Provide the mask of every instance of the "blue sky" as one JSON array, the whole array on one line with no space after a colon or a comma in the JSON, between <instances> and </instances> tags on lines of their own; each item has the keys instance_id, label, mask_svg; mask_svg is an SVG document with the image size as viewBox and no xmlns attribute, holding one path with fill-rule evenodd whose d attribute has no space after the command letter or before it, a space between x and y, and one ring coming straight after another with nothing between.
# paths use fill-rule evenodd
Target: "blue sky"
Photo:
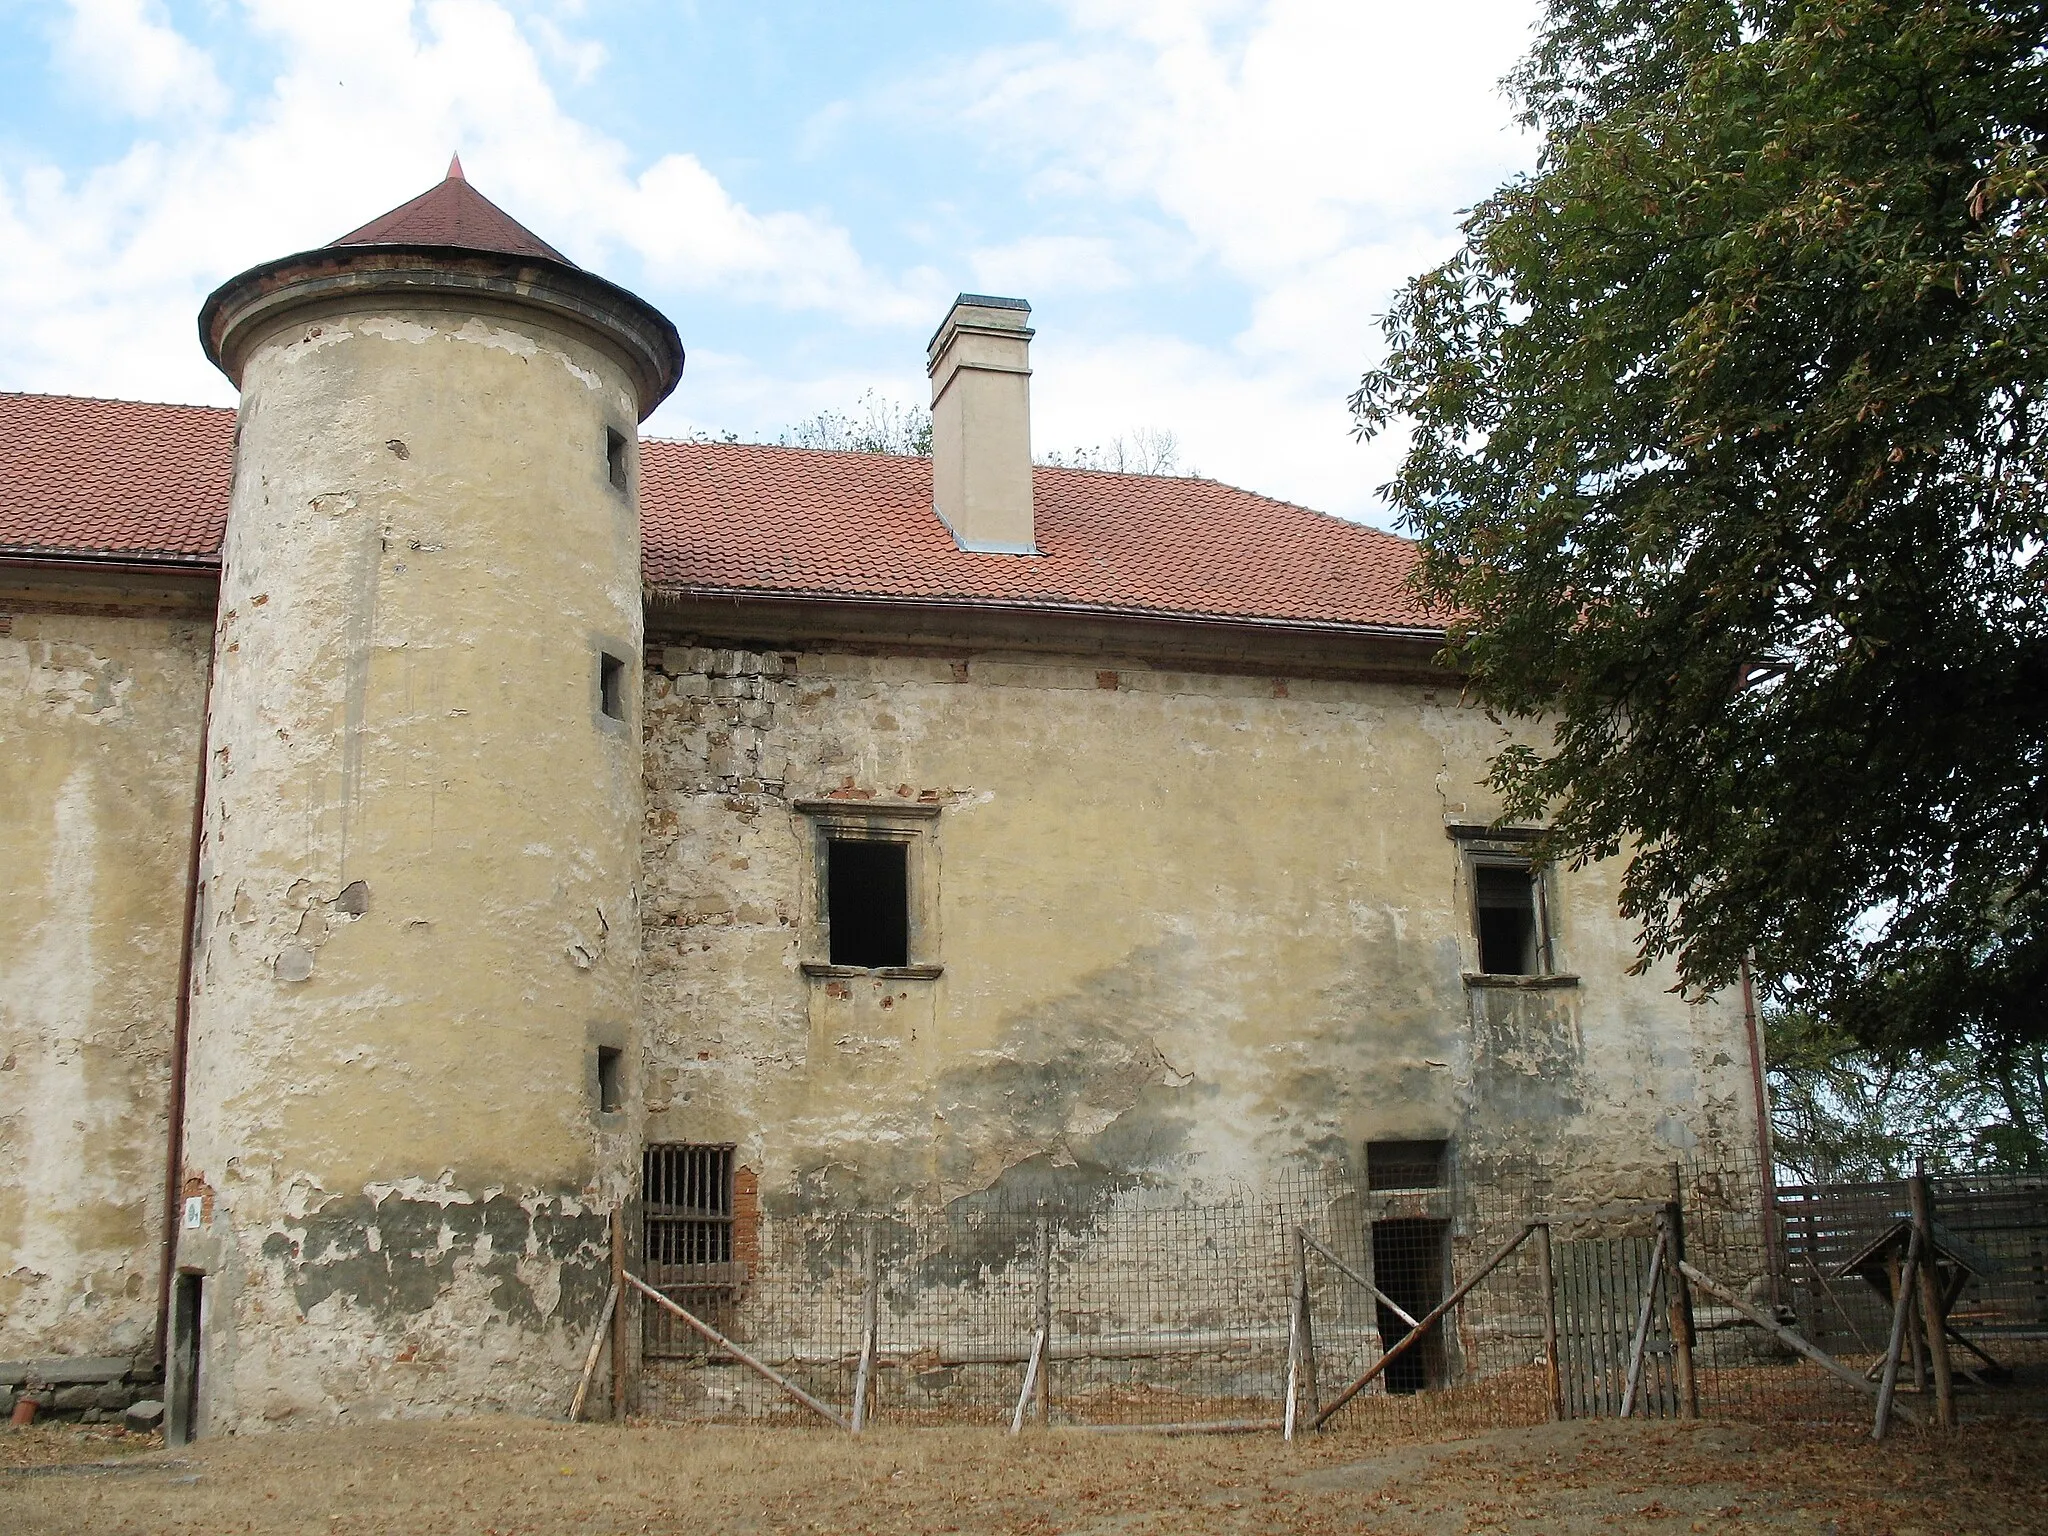
<instances>
[{"instance_id":1,"label":"blue sky","mask_svg":"<svg viewBox=\"0 0 2048 1536\"><path fill-rule=\"evenodd\" d=\"M1375 320L1399 281L1452 249L1458 213L1533 157L1496 84L1524 47L1536 8L1522 0L1419 5L1370 0L1156 0L693 4L630 0L0 0L0 388L230 403L233 391L199 356L192 320L206 291L255 261L325 242L427 187L458 147L471 182L568 254L656 301L676 321L691 355L683 386L647 427L670 436L701 428L764 434L824 407L848 408L866 391L923 401L923 343L960 289L1017 294L1034 305L1034 440L1045 451L1170 430L1186 467L1338 513L1380 520L1376 495L1399 445L1352 442L1343 397L1376 350Z\"/></svg>"}]
</instances>

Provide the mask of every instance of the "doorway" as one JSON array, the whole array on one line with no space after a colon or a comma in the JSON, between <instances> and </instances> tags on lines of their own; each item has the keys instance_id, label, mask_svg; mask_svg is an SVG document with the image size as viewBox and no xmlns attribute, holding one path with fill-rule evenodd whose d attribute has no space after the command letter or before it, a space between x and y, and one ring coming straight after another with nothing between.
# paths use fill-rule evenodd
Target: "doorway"
<instances>
[{"instance_id":1,"label":"doorway","mask_svg":"<svg viewBox=\"0 0 2048 1536\"><path fill-rule=\"evenodd\" d=\"M180 1272L175 1278L172 1313L172 1335L167 1386L166 1421L166 1441L170 1446L184 1445L196 1436L198 1422L204 1275Z\"/></svg>"},{"instance_id":2,"label":"doorway","mask_svg":"<svg viewBox=\"0 0 2048 1536\"><path fill-rule=\"evenodd\" d=\"M1412 1317L1421 1319L1443 1299L1449 1247L1449 1220L1436 1218L1398 1218L1372 1223L1373 1278L1380 1289ZM1426 1336L1390 1364L1383 1376L1388 1393L1411 1394L1446 1383L1448 1354L1444 1346L1443 1323L1437 1323ZM1384 1302L1374 1303L1383 1351L1392 1349L1413 1330Z\"/></svg>"}]
</instances>

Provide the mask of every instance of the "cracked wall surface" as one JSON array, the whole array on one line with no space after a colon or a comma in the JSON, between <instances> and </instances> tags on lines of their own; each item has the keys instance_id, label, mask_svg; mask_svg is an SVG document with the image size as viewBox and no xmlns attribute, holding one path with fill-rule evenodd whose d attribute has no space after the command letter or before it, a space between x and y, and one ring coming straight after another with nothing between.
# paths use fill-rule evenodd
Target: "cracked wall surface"
<instances>
[{"instance_id":1,"label":"cracked wall surface","mask_svg":"<svg viewBox=\"0 0 2048 1536\"><path fill-rule=\"evenodd\" d=\"M155 1332L166 1138L166 1092L210 635L204 621L53 611L8 613L0 601L0 970L0 1268L0 1357L130 1354L149 1345Z\"/></svg>"},{"instance_id":2,"label":"cracked wall surface","mask_svg":"<svg viewBox=\"0 0 2048 1536\"><path fill-rule=\"evenodd\" d=\"M203 1227L181 1234L179 1262L209 1276L202 1401L205 1429L494 1408L560 1412L603 1293L608 1212L627 1197L637 1162L637 1103L601 1114L594 1093L597 1043L630 1044L637 1023L638 723L603 713L599 654L637 664L641 609L636 501L609 479L606 430L630 434L638 411L622 366L603 350L530 319L420 304L397 313L333 314L284 325L247 362L218 618L186 1164L216 1194Z\"/></svg>"},{"instance_id":3,"label":"cracked wall surface","mask_svg":"<svg viewBox=\"0 0 2048 1536\"><path fill-rule=\"evenodd\" d=\"M1157 659L970 651L941 655L756 642L753 649L684 644L650 649L646 697L646 1085L649 1139L735 1143L771 1208L952 1200L980 1191L1078 1199L1138 1184L1227 1186L1307 1158L1353 1163L1367 1139L1451 1135L1468 1164L1544 1159L1567 1186L1652 1184L1672 1156L1754 1145L1738 1010L1722 1000L1681 1001L1662 970L1631 978L1632 931L1614 915L1618 866L1551 874L1551 918L1564 986L1479 987L1461 850L1445 827L1491 819L1482 779L1499 730L1449 692L1414 683L1172 671ZM817 966L815 840L801 802L831 799L867 806L934 805L928 921L935 976L849 973Z\"/></svg>"}]
</instances>

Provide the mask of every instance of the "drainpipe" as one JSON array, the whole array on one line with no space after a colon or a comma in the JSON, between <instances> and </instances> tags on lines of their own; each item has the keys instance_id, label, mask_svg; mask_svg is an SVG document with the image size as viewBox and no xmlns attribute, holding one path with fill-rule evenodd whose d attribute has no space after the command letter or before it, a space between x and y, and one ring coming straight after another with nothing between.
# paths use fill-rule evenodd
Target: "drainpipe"
<instances>
[{"instance_id":1,"label":"drainpipe","mask_svg":"<svg viewBox=\"0 0 2048 1536\"><path fill-rule=\"evenodd\" d=\"M209 648L207 681L204 694L198 771L189 844L182 935L170 1072L164 1194L164 1227L160 1269L155 1355L158 1369L166 1369L173 1273L181 1218L182 1155L190 1024L190 1007L197 940L198 895L210 737L213 658Z\"/></svg>"}]
</instances>

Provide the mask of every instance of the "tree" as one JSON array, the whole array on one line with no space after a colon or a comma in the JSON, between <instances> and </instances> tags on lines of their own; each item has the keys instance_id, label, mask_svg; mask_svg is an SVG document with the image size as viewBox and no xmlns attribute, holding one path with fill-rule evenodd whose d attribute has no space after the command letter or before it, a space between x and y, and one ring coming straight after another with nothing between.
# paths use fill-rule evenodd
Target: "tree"
<instances>
[{"instance_id":1,"label":"tree","mask_svg":"<svg viewBox=\"0 0 2048 1536\"><path fill-rule=\"evenodd\" d=\"M906 405L871 389L864 392L851 412L824 409L787 427L776 438L777 445L835 451L918 457L931 456L932 426L930 411L912 404Z\"/></svg>"},{"instance_id":2,"label":"tree","mask_svg":"<svg viewBox=\"0 0 2048 1536\"><path fill-rule=\"evenodd\" d=\"M1782 1167L1806 1182L1895 1178L1909 1173L1920 1159L1935 1171L2048 1172L2048 1050L2039 1045L2011 1048L1988 1047L1971 1033L1936 1051L1874 1052L1803 1011L1785 1010L1765 1015L1775 1156Z\"/></svg>"},{"instance_id":3,"label":"tree","mask_svg":"<svg viewBox=\"0 0 2048 1536\"><path fill-rule=\"evenodd\" d=\"M1686 987L1726 986L1748 956L1774 996L1870 1044L1941 1046L1966 1037L1989 1049L2048 1038L2048 618L2043 433L2048 404L2048 4L2009 0L1552 0L1533 51L1509 85L1543 141L1538 163L1469 213L1457 255L1403 287L1385 320L1387 354L1352 397L1361 434L1408 423L1411 443L1386 495L1421 542L1420 584L1451 624L1450 652L1486 706L1545 726L1492 764L1511 817L1549 816L1548 855L1572 863L1630 852L1622 910L1641 925L1639 964L1671 956Z\"/></svg>"}]
</instances>

